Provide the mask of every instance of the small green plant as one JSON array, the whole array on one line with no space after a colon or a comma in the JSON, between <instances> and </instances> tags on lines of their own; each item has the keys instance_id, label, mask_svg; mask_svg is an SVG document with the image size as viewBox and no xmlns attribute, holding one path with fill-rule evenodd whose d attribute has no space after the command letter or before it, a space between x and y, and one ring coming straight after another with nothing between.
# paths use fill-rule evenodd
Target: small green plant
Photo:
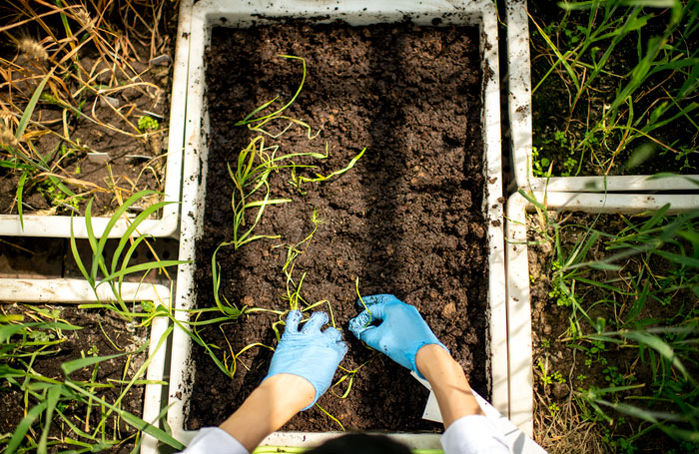
<instances>
[{"instance_id":1,"label":"small green plant","mask_svg":"<svg viewBox=\"0 0 699 454\"><path fill-rule=\"evenodd\" d=\"M153 270L164 270L169 267L187 263L179 260L158 260L132 265L130 260L139 247L148 246L149 236L139 234L137 230L140 224L152 214L161 209L170 202L159 202L151 205L131 219L127 215L128 209L141 199L156 194L154 191L141 191L128 198L114 213L105 226L103 231L99 237L95 234L91 212L93 199L89 201L85 213L85 225L92 254L89 271L79 253L73 227L72 219L70 244L73 257L78 268L87 281L94 288L95 295L99 297L98 287L104 285L109 286L115 298L115 302L104 303L126 319L142 317L126 304L122 296L122 285L127 276L139 276L142 280L147 273ZM120 221L128 224L111 257L107 257L105 250L110 233Z\"/></svg>"},{"instance_id":2,"label":"small green plant","mask_svg":"<svg viewBox=\"0 0 699 454\"><path fill-rule=\"evenodd\" d=\"M321 131L314 133L309 123L288 115L288 111L302 90L307 75L306 60L300 57L280 54L283 59L301 62L303 70L299 86L289 101L282 104L277 97L265 102L237 122L235 126L245 126L252 134L247 146L240 151L234 161L226 164L234 188L231 197L232 225L232 238L220 243L211 256L212 282L215 307L191 310L192 320L185 329L193 340L204 349L223 373L232 377L240 365L247 367L239 356L253 348L275 350L273 346L252 342L236 352L226 339L227 346L220 346L207 342L202 334L202 328L214 324L221 326L243 316L250 317L260 313L273 314L276 319L271 326L278 342L285 316L293 309L306 313L320 306L329 312L331 325L335 326L332 304L328 300L310 301L303 296L303 284L308 274L297 269L297 259L305 252L322 222L314 209L310 221L312 227L309 233L299 241L288 243L277 241L270 247L286 249L286 257L281 269L285 285L281 291L279 307L269 308L241 306L227 298L223 289L222 270L218 258L224 248L232 247L233 254L252 242L263 240L282 240L282 236L275 233L257 233L257 229L269 207L293 203L302 203L310 185L319 184L341 176L351 170L365 153L366 147L355 155L346 166L335 170L321 171L323 162L329 157L330 145L325 143L324 152L311 151L294 153L284 153L284 136L290 134L291 128L301 128L309 142L315 141ZM353 370L344 370L345 374L334 384L332 394L342 399L348 395L360 367ZM293 196L277 197L272 192L271 177L288 176L287 183L295 189ZM344 430L342 422L316 403L317 408ZM348 385L341 395L334 390L343 382Z\"/></svg>"},{"instance_id":3,"label":"small green plant","mask_svg":"<svg viewBox=\"0 0 699 454\"><path fill-rule=\"evenodd\" d=\"M46 180L39 184L38 187L39 192L48 200L51 206L63 206L68 208L75 212L77 212L79 204L83 201L83 197L77 195L69 196L57 186L49 180Z\"/></svg>"},{"instance_id":4,"label":"small green plant","mask_svg":"<svg viewBox=\"0 0 699 454\"><path fill-rule=\"evenodd\" d=\"M149 359L132 374L124 375L123 384L98 380L98 369L102 363L143 353L147 347L101 357L95 345L79 357L63 362L58 370L59 376L47 376L37 371L35 365L44 359L60 357L62 343L66 342L70 333L79 331L82 327L67 322L60 317L60 311L56 309L48 310L29 305L19 314L0 314L0 375L4 389L23 396L25 416L12 433L0 438L0 445L5 453L24 452L48 453L60 449L95 452L118 447L131 440L138 447L141 431L176 449L185 447L165 432L123 409L121 403L127 396L132 388L147 383L142 378L149 363ZM105 389L118 389L118 397L111 402L101 396ZM116 428L120 421L133 428L133 434L125 436ZM81 379L74 378L73 374L84 369L92 369ZM51 434L52 430L57 430L64 436L58 437ZM163 346L165 339L161 339L159 348ZM94 411L96 419L89 417Z\"/></svg>"},{"instance_id":5,"label":"small green plant","mask_svg":"<svg viewBox=\"0 0 699 454\"><path fill-rule=\"evenodd\" d=\"M654 2L635 0L560 1L563 10L557 19L543 25L540 19L530 16L533 26L534 61L550 63L537 71L532 92L535 106L541 106L540 119L534 123L534 145L537 149L532 164L535 176L545 177L550 166L556 175L566 176L579 175L583 169L602 175L634 168L656 153L681 163L673 168L690 171L696 170L696 147L667 130L680 122L689 132L690 138L699 131L694 115L699 106L693 95L698 85L699 61L696 48L682 44L697 30L699 20L695 12L699 3L695 0L666 0ZM568 97L567 103L552 102L555 92ZM551 127L551 115L562 120ZM635 51L633 56L628 55L629 48Z\"/></svg>"},{"instance_id":6,"label":"small green plant","mask_svg":"<svg viewBox=\"0 0 699 454\"><path fill-rule=\"evenodd\" d=\"M147 115L145 115L138 118L138 129L143 132L148 132L158 130L160 126L159 122L155 119Z\"/></svg>"},{"instance_id":7,"label":"small green plant","mask_svg":"<svg viewBox=\"0 0 699 454\"><path fill-rule=\"evenodd\" d=\"M541 374L541 378L544 386L549 386L555 383L561 384L566 382L560 371L548 371L548 367L544 363L544 362L540 360L537 362L537 366L539 369Z\"/></svg>"},{"instance_id":8,"label":"small green plant","mask_svg":"<svg viewBox=\"0 0 699 454\"><path fill-rule=\"evenodd\" d=\"M565 217L561 220L548 214L544 205L536 201L535 225L545 231L537 236L552 244L550 303L567 310L570 325L565 338L559 339L563 354L583 353L574 362L569 376L575 377L574 401L585 422L600 427L612 427L603 443L609 449L622 449L631 453L646 435L659 430L679 444L696 440L699 421L693 409L699 404L696 380L690 371L699 360L695 346L699 339L697 303L699 299L699 235L699 209L669 216L670 205L632 217L620 216L624 226L602 231L599 214L581 225ZM536 364L537 375L545 387L563 383L564 378L540 359ZM551 413L550 402L542 403ZM547 349L547 355L556 354Z\"/></svg>"}]
</instances>

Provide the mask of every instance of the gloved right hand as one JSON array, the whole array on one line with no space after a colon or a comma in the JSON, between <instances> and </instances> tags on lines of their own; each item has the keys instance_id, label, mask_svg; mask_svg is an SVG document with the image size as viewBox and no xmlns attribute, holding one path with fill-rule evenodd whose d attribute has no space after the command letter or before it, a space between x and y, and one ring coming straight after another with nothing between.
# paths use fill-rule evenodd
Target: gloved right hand
<instances>
[{"instance_id":1,"label":"gloved right hand","mask_svg":"<svg viewBox=\"0 0 699 454\"><path fill-rule=\"evenodd\" d=\"M383 294L363 297L358 303L362 308L366 304L366 309L349 321L349 329L355 336L372 348L384 353L397 363L415 372L423 379L416 365L415 358L418 351L421 347L431 344L437 344L448 350L436 337L414 306L404 303L393 295ZM382 322L377 326L371 325L375 320Z\"/></svg>"}]
</instances>

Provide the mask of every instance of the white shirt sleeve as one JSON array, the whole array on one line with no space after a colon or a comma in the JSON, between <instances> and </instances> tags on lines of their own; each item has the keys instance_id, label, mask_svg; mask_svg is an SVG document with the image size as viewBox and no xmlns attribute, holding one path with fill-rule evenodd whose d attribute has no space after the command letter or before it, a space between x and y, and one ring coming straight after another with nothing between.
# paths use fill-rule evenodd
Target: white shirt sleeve
<instances>
[{"instance_id":1,"label":"white shirt sleeve","mask_svg":"<svg viewBox=\"0 0 699 454\"><path fill-rule=\"evenodd\" d=\"M192 440L187 447L181 454L250 454L241 443L228 433L217 427L204 427L199 430L197 434Z\"/></svg>"},{"instance_id":2,"label":"white shirt sleeve","mask_svg":"<svg viewBox=\"0 0 699 454\"><path fill-rule=\"evenodd\" d=\"M445 454L504 454L511 452L505 440L504 436L492 421L483 415L469 415L461 418L453 422L444 433L441 438L441 443Z\"/></svg>"}]
</instances>

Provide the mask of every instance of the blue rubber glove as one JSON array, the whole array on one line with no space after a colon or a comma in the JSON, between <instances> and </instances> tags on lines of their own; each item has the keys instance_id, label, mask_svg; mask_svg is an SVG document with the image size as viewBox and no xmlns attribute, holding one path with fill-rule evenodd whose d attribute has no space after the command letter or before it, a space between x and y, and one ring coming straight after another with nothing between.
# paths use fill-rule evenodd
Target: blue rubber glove
<instances>
[{"instance_id":1,"label":"blue rubber glove","mask_svg":"<svg viewBox=\"0 0 699 454\"><path fill-rule=\"evenodd\" d=\"M350 321L349 329L356 337L372 348L382 352L399 364L415 372L424 379L417 369L415 358L418 351L421 347L431 344L437 344L448 350L437 338L414 306L404 303L393 295L385 294L362 297L364 304L359 300L358 305L368 307ZM370 324L374 321L382 321L377 327Z\"/></svg>"},{"instance_id":2,"label":"blue rubber glove","mask_svg":"<svg viewBox=\"0 0 699 454\"><path fill-rule=\"evenodd\" d=\"M297 310L291 310L286 319L286 327L272 358L271 363L266 379L274 375L283 373L297 375L309 381L315 389L315 397L313 402L303 410L312 407L318 399L329 387L337 367L347 351L347 345L343 342L341 333L331 326L324 331L320 330L328 321L328 315L324 312L315 312L299 331L299 324L303 315Z\"/></svg>"}]
</instances>

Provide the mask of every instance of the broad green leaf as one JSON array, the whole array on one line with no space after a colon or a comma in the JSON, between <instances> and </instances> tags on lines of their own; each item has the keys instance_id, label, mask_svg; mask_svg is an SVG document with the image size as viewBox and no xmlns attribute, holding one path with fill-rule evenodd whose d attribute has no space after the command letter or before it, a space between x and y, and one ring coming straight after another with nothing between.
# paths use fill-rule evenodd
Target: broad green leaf
<instances>
[{"instance_id":1,"label":"broad green leaf","mask_svg":"<svg viewBox=\"0 0 699 454\"><path fill-rule=\"evenodd\" d=\"M47 82L53 74L55 67L50 70L36 88L19 122L15 137L19 140L21 140L35 108Z\"/></svg>"},{"instance_id":2,"label":"broad green leaf","mask_svg":"<svg viewBox=\"0 0 699 454\"><path fill-rule=\"evenodd\" d=\"M680 360L676 355L672 347L659 337L646 332L634 331L621 333L625 337L646 345L650 347L656 351L667 360L674 365L677 369L681 371L685 378L691 379L691 376L687 372L684 366Z\"/></svg>"},{"instance_id":3,"label":"broad green leaf","mask_svg":"<svg viewBox=\"0 0 699 454\"><path fill-rule=\"evenodd\" d=\"M65 375L68 376L73 372L82 368L111 359L126 355L132 352L125 352L123 353L116 354L105 356L93 356L82 358L75 359L61 364L61 368Z\"/></svg>"}]
</instances>

